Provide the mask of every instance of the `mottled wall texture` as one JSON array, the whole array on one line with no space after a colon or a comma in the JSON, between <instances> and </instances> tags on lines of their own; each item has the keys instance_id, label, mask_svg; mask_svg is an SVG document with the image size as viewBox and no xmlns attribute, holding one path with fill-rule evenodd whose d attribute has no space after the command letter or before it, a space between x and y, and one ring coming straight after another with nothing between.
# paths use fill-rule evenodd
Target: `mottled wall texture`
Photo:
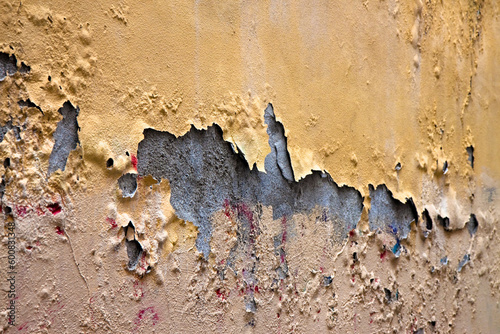
<instances>
[{"instance_id":1,"label":"mottled wall texture","mask_svg":"<svg viewBox=\"0 0 500 334\"><path fill-rule=\"evenodd\" d=\"M40 1L0 1L0 241L0 333L500 333L500 3L496 0L327 0L309 1L158 0Z\"/></svg>"}]
</instances>

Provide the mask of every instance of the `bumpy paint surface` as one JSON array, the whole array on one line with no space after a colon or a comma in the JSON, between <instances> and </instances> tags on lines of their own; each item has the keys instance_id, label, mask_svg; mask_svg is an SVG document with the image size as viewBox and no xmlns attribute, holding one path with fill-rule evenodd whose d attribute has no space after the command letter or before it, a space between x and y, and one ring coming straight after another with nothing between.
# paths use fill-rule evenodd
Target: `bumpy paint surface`
<instances>
[{"instance_id":1,"label":"bumpy paint surface","mask_svg":"<svg viewBox=\"0 0 500 334\"><path fill-rule=\"evenodd\" d=\"M499 241L500 123L500 5L495 1L294 1L185 1L157 2L101 1L93 3L56 1L6 2L0 3L0 159L2 223L0 333L207 332L304 333L315 332L500 333L500 245ZM15 249L15 275L9 273L9 249ZM15 324L9 324L11 299L15 305ZM6 293L12 288L11 274L15 276L15 299Z\"/></svg>"}]
</instances>

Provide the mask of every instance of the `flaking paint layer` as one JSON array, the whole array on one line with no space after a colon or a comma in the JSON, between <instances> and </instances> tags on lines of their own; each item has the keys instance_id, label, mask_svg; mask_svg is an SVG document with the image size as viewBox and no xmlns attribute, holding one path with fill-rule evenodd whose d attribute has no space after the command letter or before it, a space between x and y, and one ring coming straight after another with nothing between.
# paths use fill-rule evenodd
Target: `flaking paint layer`
<instances>
[{"instance_id":1,"label":"flaking paint layer","mask_svg":"<svg viewBox=\"0 0 500 334\"><path fill-rule=\"evenodd\" d=\"M0 189L3 227L2 257L8 252L7 225L16 224L17 283L16 326L8 325L8 310L0 309L0 331L9 333L210 332L499 332L500 259L498 241L500 159L499 66L500 25L499 4L494 1L357 1L283 2L185 1L133 3L129 1L67 2L57 0L24 2L4 1L1 5L0 70ZM234 168L231 159L238 160L237 169L205 174L209 166ZM153 131L173 142L170 151L162 148ZM226 153L210 150L208 137ZM227 187L229 181L238 184L238 191ZM355 195L343 197L342 188Z\"/></svg>"}]
</instances>

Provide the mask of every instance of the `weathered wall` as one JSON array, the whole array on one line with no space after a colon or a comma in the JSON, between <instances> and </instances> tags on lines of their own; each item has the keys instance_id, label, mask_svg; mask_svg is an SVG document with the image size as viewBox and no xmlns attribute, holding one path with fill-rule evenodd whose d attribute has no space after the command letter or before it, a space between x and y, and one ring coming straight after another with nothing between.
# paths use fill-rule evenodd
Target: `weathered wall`
<instances>
[{"instance_id":1,"label":"weathered wall","mask_svg":"<svg viewBox=\"0 0 500 334\"><path fill-rule=\"evenodd\" d=\"M258 1L83 2L51 1L5 1L0 6L0 158L2 225L0 331L9 333L204 332L306 333L311 332L500 333L500 248L499 244L500 120L500 4L495 1ZM15 304L15 321L9 315Z\"/></svg>"}]
</instances>

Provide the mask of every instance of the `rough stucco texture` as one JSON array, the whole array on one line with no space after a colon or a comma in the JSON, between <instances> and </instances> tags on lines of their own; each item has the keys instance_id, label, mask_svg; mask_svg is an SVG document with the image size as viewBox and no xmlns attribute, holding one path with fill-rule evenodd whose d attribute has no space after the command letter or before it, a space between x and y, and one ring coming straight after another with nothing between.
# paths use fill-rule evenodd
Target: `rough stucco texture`
<instances>
[{"instance_id":1,"label":"rough stucco texture","mask_svg":"<svg viewBox=\"0 0 500 334\"><path fill-rule=\"evenodd\" d=\"M36 1L5 1L0 4L0 188L2 233L0 247L0 333L390 333L500 333L500 195L500 4L496 1L242 1L98 2Z\"/></svg>"}]
</instances>

